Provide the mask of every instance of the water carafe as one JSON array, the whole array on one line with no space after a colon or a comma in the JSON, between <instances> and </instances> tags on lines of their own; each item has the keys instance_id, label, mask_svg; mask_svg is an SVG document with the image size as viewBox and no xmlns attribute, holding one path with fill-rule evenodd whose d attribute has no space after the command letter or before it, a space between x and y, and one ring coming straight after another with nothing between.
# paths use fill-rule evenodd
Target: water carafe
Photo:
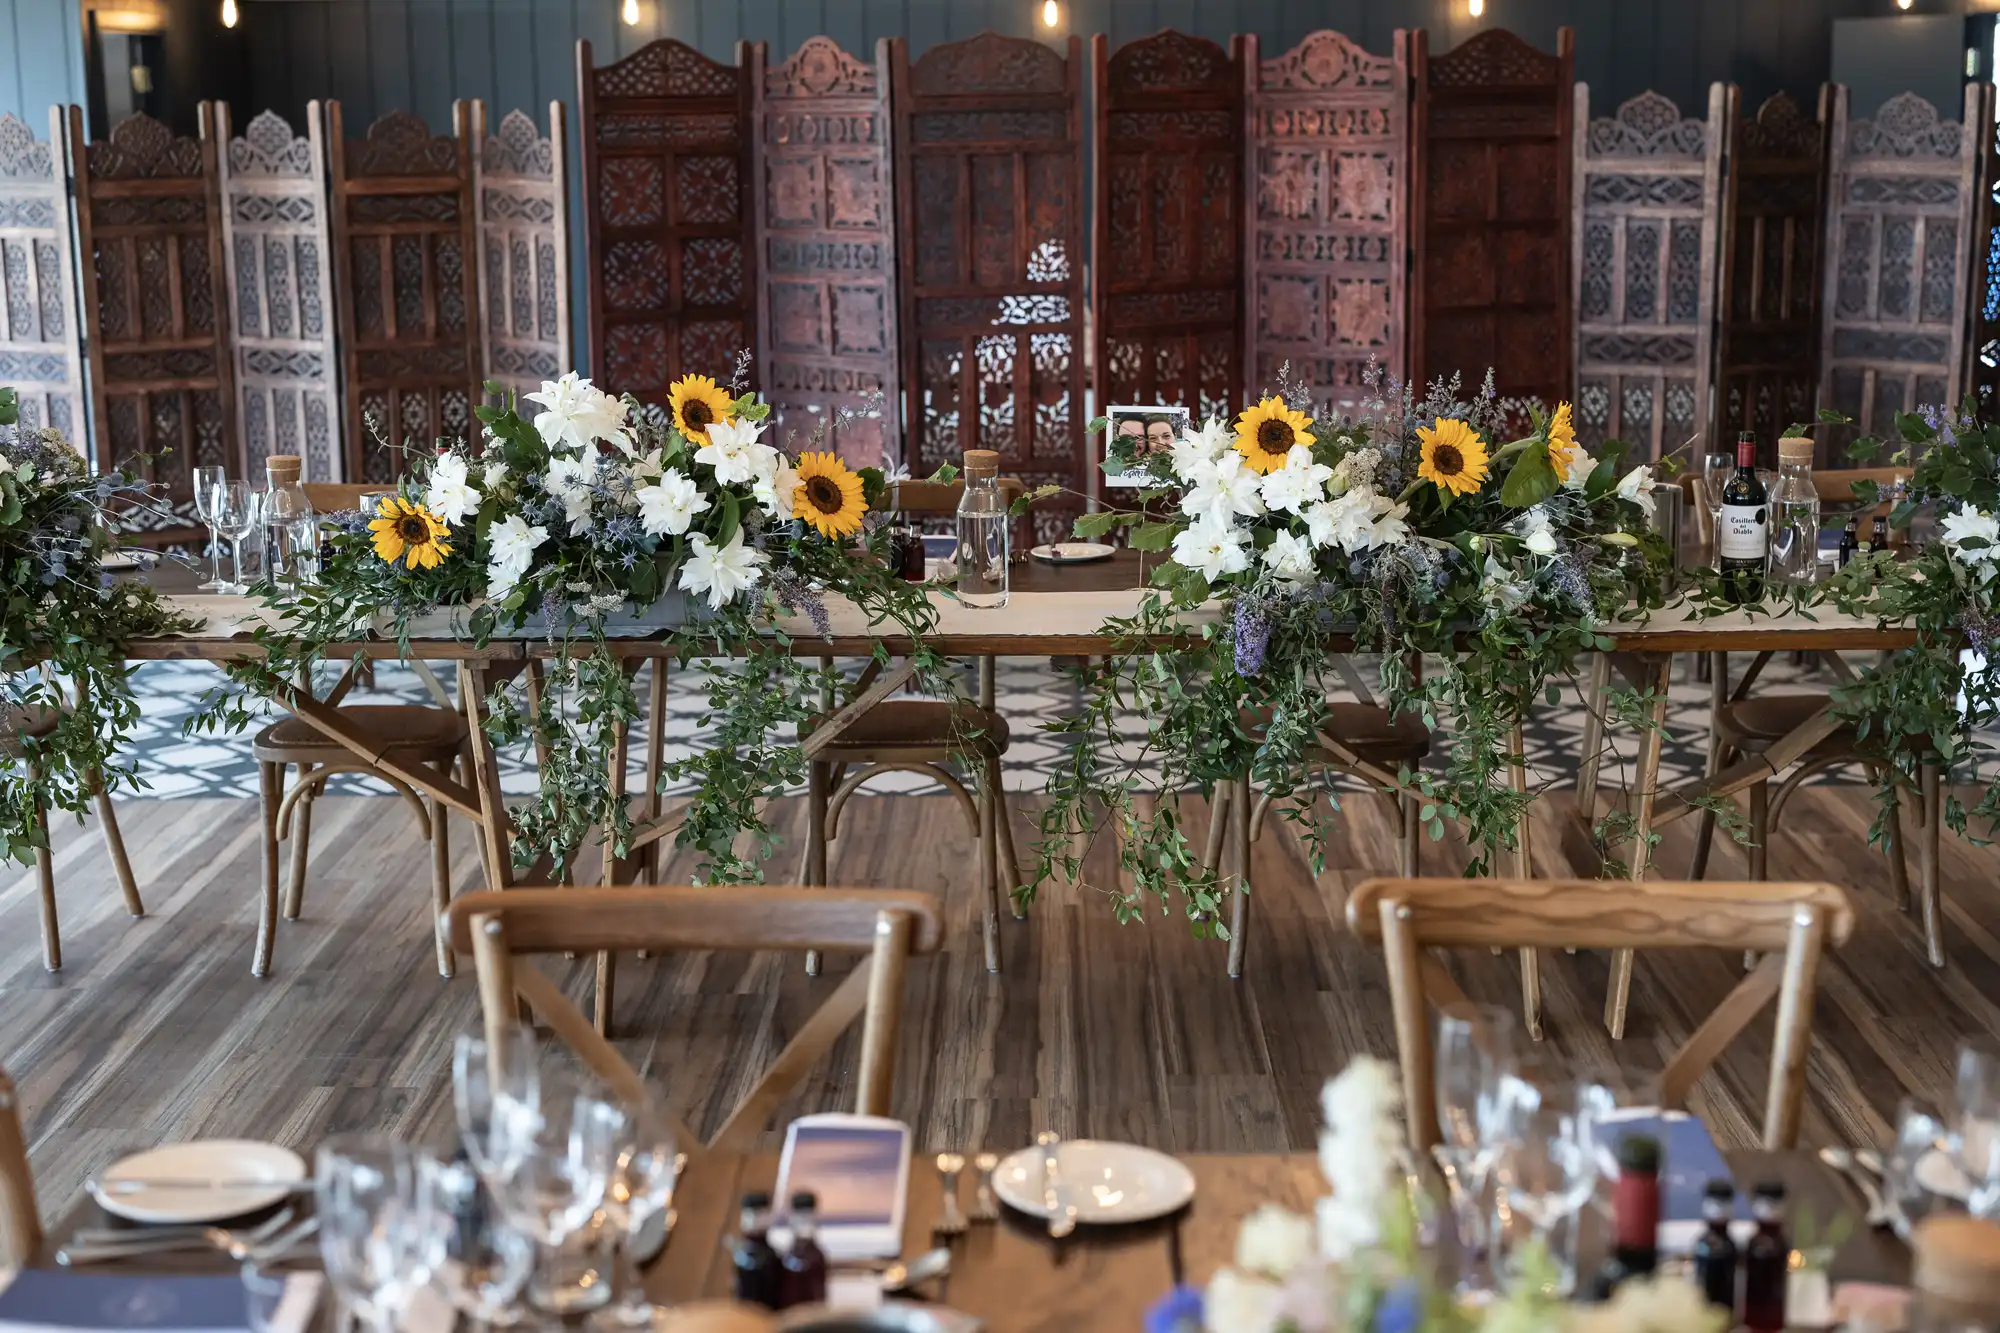
<instances>
[{"instance_id":1,"label":"water carafe","mask_svg":"<svg viewBox=\"0 0 2000 1333\"><path fill-rule=\"evenodd\" d=\"M965 486L957 512L956 593L963 605L979 608L1003 608L1008 601L1011 524L1008 506L998 482L999 454L990 450L967 450L964 455Z\"/></svg>"},{"instance_id":2,"label":"water carafe","mask_svg":"<svg viewBox=\"0 0 2000 1333\"><path fill-rule=\"evenodd\" d=\"M1811 475L1814 446L1811 438L1789 437L1779 440L1780 474L1771 496L1770 577L1774 584L1802 585L1815 583L1820 575L1818 547L1821 506Z\"/></svg>"},{"instance_id":3,"label":"water carafe","mask_svg":"<svg viewBox=\"0 0 2000 1333\"><path fill-rule=\"evenodd\" d=\"M268 490L265 499L266 578L282 587L296 587L317 582L320 534L317 519L301 485L301 459L296 455L271 455L267 461Z\"/></svg>"}]
</instances>

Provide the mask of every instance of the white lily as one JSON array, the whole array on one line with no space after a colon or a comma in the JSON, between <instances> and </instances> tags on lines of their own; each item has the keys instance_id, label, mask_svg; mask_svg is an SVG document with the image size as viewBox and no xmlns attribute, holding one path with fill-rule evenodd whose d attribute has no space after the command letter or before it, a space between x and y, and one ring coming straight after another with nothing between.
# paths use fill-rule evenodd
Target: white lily
<instances>
[{"instance_id":1,"label":"white lily","mask_svg":"<svg viewBox=\"0 0 2000 1333\"><path fill-rule=\"evenodd\" d=\"M595 457L590 456L552 458L545 477L545 491L563 503L571 536L579 536L588 528L593 497L590 487L596 471Z\"/></svg>"},{"instance_id":2,"label":"white lily","mask_svg":"<svg viewBox=\"0 0 2000 1333\"><path fill-rule=\"evenodd\" d=\"M491 525L488 534L489 545L488 596L495 600L503 599L526 573L532 562L534 552L547 538L547 528L529 524L518 515L510 515Z\"/></svg>"},{"instance_id":3,"label":"white lily","mask_svg":"<svg viewBox=\"0 0 2000 1333\"><path fill-rule=\"evenodd\" d=\"M1525 549L1539 556L1553 556L1557 549L1557 542L1550 517L1543 506L1537 505L1525 511L1517 523L1517 531L1522 538Z\"/></svg>"},{"instance_id":4,"label":"white lily","mask_svg":"<svg viewBox=\"0 0 2000 1333\"><path fill-rule=\"evenodd\" d=\"M694 516L711 508L712 503L693 480L676 469L667 469L658 483L640 488L636 493L643 531L654 536L676 536L686 533Z\"/></svg>"},{"instance_id":5,"label":"white lily","mask_svg":"<svg viewBox=\"0 0 2000 1333\"><path fill-rule=\"evenodd\" d=\"M524 395L528 400L543 405L544 409L534 417L532 424L547 446L584 452L601 439L630 454L634 444L626 427L629 409L624 402L594 387L588 378L582 378L572 371L553 381L543 381L541 391Z\"/></svg>"},{"instance_id":6,"label":"white lily","mask_svg":"<svg viewBox=\"0 0 2000 1333\"><path fill-rule=\"evenodd\" d=\"M479 490L469 482L467 461L456 453L446 453L437 457L430 472L424 502L426 507L451 524L462 523L477 511L481 498Z\"/></svg>"},{"instance_id":7,"label":"white lily","mask_svg":"<svg viewBox=\"0 0 2000 1333\"><path fill-rule=\"evenodd\" d=\"M1302 513L1306 507L1324 498L1327 480L1333 475L1334 469L1314 460L1311 449L1304 445L1294 445L1287 455L1285 466L1264 475L1260 489L1262 503L1272 512Z\"/></svg>"},{"instance_id":8,"label":"white lily","mask_svg":"<svg viewBox=\"0 0 2000 1333\"><path fill-rule=\"evenodd\" d=\"M694 461L712 466L717 483L724 485L751 484L769 476L775 467L778 451L758 440L763 428L760 423L738 418L710 425L707 431L709 443L697 450Z\"/></svg>"},{"instance_id":9,"label":"white lily","mask_svg":"<svg viewBox=\"0 0 2000 1333\"><path fill-rule=\"evenodd\" d=\"M1656 506L1651 494L1654 484L1650 466L1642 465L1632 469L1617 484L1617 494L1622 498L1637 504L1650 520L1654 518Z\"/></svg>"},{"instance_id":10,"label":"white lily","mask_svg":"<svg viewBox=\"0 0 2000 1333\"><path fill-rule=\"evenodd\" d=\"M1218 578L1248 569L1249 556L1245 548L1246 532L1207 514L1174 537L1172 558L1175 562L1201 571L1205 579L1212 583Z\"/></svg>"},{"instance_id":11,"label":"white lily","mask_svg":"<svg viewBox=\"0 0 2000 1333\"><path fill-rule=\"evenodd\" d=\"M1289 531L1279 531L1262 554L1262 562L1277 579L1292 583L1303 582L1314 574L1313 549L1306 540Z\"/></svg>"},{"instance_id":12,"label":"white lily","mask_svg":"<svg viewBox=\"0 0 2000 1333\"><path fill-rule=\"evenodd\" d=\"M696 533L690 539L690 553L681 570L679 585L682 590L699 595L705 594L711 608L719 609L759 583L768 558L765 552L746 545L740 527L728 544L718 547L704 534Z\"/></svg>"},{"instance_id":13,"label":"white lily","mask_svg":"<svg viewBox=\"0 0 2000 1333\"><path fill-rule=\"evenodd\" d=\"M1962 563L1976 565L2000 559L2000 518L1971 507L1965 507L1943 518L1940 524L1941 535L1946 545ZM1965 548L1966 541L1983 542L1981 546Z\"/></svg>"},{"instance_id":14,"label":"white lily","mask_svg":"<svg viewBox=\"0 0 2000 1333\"><path fill-rule=\"evenodd\" d=\"M1175 475L1185 480L1192 478L1197 468L1214 462L1230 451L1231 441L1227 428L1220 419L1211 417L1198 428L1184 432L1171 446L1170 461Z\"/></svg>"},{"instance_id":15,"label":"white lily","mask_svg":"<svg viewBox=\"0 0 2000 1333\"><path fill-rule=\"evenodd\" d=\"M781 521L791 521L794 516L794 504L799 484L798 473L787 458L780 454L775 457L773 469L757 480L752 489L753 497L765 511Z\"/></svg>"},{"instance_id":16,"label":"white lily","mask_svg":"<svg viewBox=\"0 0 2000 1333\"><path fill-rule=\"evenodd\" d=\"M1260 475L1246 466L1242 455L1232 450L1212 462L1199 465L1190 474L1191 488L1180 498L1181 511L1196 518L1211 517L1225 526L1238 516L1255 517L1263 513Z\"/></svg>"}]
</instances>

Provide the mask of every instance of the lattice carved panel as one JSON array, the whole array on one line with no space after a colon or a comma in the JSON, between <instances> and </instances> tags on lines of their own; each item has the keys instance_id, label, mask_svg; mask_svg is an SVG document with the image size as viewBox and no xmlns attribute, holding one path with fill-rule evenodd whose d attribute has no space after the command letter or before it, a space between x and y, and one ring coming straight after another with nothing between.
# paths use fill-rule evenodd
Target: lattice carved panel
<instances>
[{"instance_id":1,"label":"lattice carved panel","mask_svg":"<svg viewBox=\"0 0 2000 1333\"><path fill-rule=\"evenodd\" d=\"M826 37L814 37L783 63L771 66L762 42L750 49L750 68L759 172L755 187L756 250L764 281L757 324L762 381L782 440L798 448L813 440L832 447L856 467L901 461L900 396L895 392L898 358L893 180L888 99L890 79L887 43L878 43L873 63L852 56Z\"/></svg>"},{"instance_id":2,"label":"lattice carved panel","mask_svg":"<svg viewBox=\"0 0 2000 1333\"><path fill-rule=\"evenodd\" d=\"M326 106L332 167L334 273L345 390L346 463L349 480L386 483L400 475L402 449L430 450L438 439L470 439L485 359L478 302L473 147L467 104L454 102L452 133L436 136L421 119L400 110L379 118L359 140L346 138L338 101Z\"/></svg>"},{"instance_id":3,"label":"lattice carved panel","mask_svg":"<svg viewBox=\"0 0 2000 1333\"><path fill-rule=\"evenodd\" d=\"M738 352L756 350L758 266L754 245L750 69L711 61L683 43L662 39L609 66L592 67L589 43L579 43L582 163L589 262L589 325L594 374L606 388L665 403L671 381L686 373L727 379Z\"/></svg>"},{"instance_id":4,"label":"lattice carved panel","mask_svg":"<svg viewBox=\"0 0 2000 1333\"><path fill-rule=\"evenodd\" d=\"M165 490L160 508L128 510L120 522L130 531L161 542L185 541L200 533L190 479L197 466L222 466L232 476L243 476L244 464L236 431L217 143L208 105L201 106L201 137L178 137L158 121L139 115L118 123L105 141L86 143L82 108L70 106L66 120L68 161L81 164L76 223L83 279L82 304L89 370L94 457L100 468L130 462Z\"/></svg>"},{"instance_id":5,"label":"lattice carved panel","mask_svg":"<svg viewBox=\"0 0 2000 1333\"><path fill-rule=\"evenodd\" d=\"M1256 37L1246 39L1247 125L1245 249L1247 308L1244 351L1248 398L1272 390L1285 366L1325 401L1350 406L1364 397L1363 375L1371 359L1391 374L1402 375L1406 362L1406 232L1409 189L1408 34L1398 31L1390 55L1376 57L1339 33L1321 30L1272 60L1259 59Z\"/></svg>"},{"instance_id":6,"label":"lattice carved panel","mask_svg":"<svg viewBox=\"0 0 2000 1333\"><path fill-rule=\"evenodd\" d=\"M1414 376L1422 380L1459 371L1472 378L1491 366L1501 395L1553 402L1569 397L1573 370L1570 234L1574 131L1572 30L1559 29L1555 54L1542 53L1506 30L1487 28L1447 54L1431 55L1423 31L1414 37L1411 62L1416 74L1414 203L1411 344Z\"/></svg>"},{"instance_id":7,"label":"lattice carved panel","mask_svg":"<svg viewBox=\"0 0 2000 1333\"><path fill-rule=\"evenodd\" d=\"M0 319L0 383L17 389L23 424L54 426L81 449L89 447L84 439L82 347L70 236L68 188L62 150L62 111L50 108L47 140L36 139L33 129L11 113L0 117L0 289L5 295L4 319Z\"/></svg>"},{"instance_id":8,"label":"lattice carved panel","mask_svg":"<svg viewBox=\"0 0 2000 1333\"><path fill-rule=\"evenodd\" d=\"M1756 433L1768 462L1775 462L1775 438L1788 424L1812 420L1819 376L1824 208L1831 126L1827 111L1830 89L1822 89L1818 113L1809 113L1787 94L1774 95L1751 116L1744 114L1739 88L1730 86L1725 104L1730 168L1724 186L1717 309L1717 374L1710 440L1724 445L1744 429Z\"/></svg>"},{"instance_id":9,"label":"lattice carved panel","mask_svg":"<svg viewBox=\"0 0 2000 1333\"><path fill-rule=\"evenodd\" d=\"M1829 191L1819 404L1853 416L1861 433L1891 434L1895 415L1924 403L1958 402L1968 386L1966 347L1958 333L1967 320L1978 209L1978 177L1983 136L1964 129L1978 124L1991 92L1972 83L1963 90L1962 119L1945 119L1929 101L1909 92L1892 98L1869 119L1851 119L1848 88L1833 87ZM1852 429L1820 434L1822 464L1839 465Z\"/></svg>"},{"instance_id":10,"label":"lattice carved panel","mask_svg":"<svg viewBox=\"0 0 2000 1333\"><path fill-rule=\"evenodd\" d=\"M483 376L521 395L573 369L570 330L565 109L560 100L549 104L550 133L543 136L532 117L520 110L511 111L492 127L483 100L473 101L474 195L477 216L479 315L484 353Z\"/></svg>"},{"instance_id":11,"label":"lattice carved panel","mask_svg":"<svg viewBox=\"0 0 2000 1333\"><path fill-rule=\"evenodd\" d=\"M236 423L250 476L259 478L271 453L300 455L308 481L340 480L345 474L331 294L331 236L326 203L325 136L323 111L317 101L307 103L306 134L296 135L285 120L269 110L254 117L241 136L232 136L228 104L216 102L213 113L223 147L218 159L229 308L233 313Z\"/></svg>"},{"instance_id":12,"label":"lattice carved panel","mask_svg":"<svg viewBox=\"0 0 2000 1333\"><path fill-rule=\"evenodd\" d=\"M932 48L914 63L900 38L892 46L899 223L901 284L906 448L912 471L921 475L975 447L1000 451L1003 468L1032 485L1053 481L1082 492L1093 469L1084 445L1081 129L1082 41L1072 37L1063 50L991 33ZM1044 540L1067 535L1073 508L1050 506L1035 512L1035 533Z\"/></svg>"},{"instance_id":13,"label":"lattice carved panel","mask_svg":"<svg viewBox=\"0 0 2000 1333\"><path fill-rule=\"evenodd\" d=\"M1684 117L1671 99L1649 92L1622 103L1613 116L1591 119L1587 85L1577 84L1574 99L1575 132L1573 285L1578 311L1575 345L1579 437L1594 450L1610 437L1627 441L1637 457L1661 458L1702 433L1708 397L1717 246L1725 89L1712 85L1706 118Z\"/></svg>"},{"instance_id":14,"label":"lattice carved panel","mask_svg":"<svg viewBox=\"0 0 2000 1333\"><path fill-rule=\"evenodd\" d=\"M1230 421L1243 404L1243 96L1244 38L1227 50L1211 42L1168 30L1109 52L1103 34L1091 41L1097 94L1094 318L1097 403L1171 403L1188 407L1197 421L1213 417Z\"/></svg>"}]
</instances>

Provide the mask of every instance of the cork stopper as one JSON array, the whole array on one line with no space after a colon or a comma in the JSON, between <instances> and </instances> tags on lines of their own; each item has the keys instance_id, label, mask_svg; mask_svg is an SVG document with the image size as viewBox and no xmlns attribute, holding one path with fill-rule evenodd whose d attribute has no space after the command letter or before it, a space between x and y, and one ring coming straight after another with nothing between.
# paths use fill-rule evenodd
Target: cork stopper
<instances>
[{"instance_id":1,"label":"cork stopper","mask_svg":"<svg viewBox=\"0 0 2000 1333\"><path fill-rule=\"evenodd\" d=\"M302 465L300 456L287 454L274 454L267 457L267 477L270 485L285 485L298 483L302 473Z\"/></svg>"},{"instance_id":2,"label":"cork stopper","mask_svg":"<svg viewBox=\"0 0 2000 1333\"><path fill-rule=\"evenodd\" d=\"M991 477L998 475L1000 456L997 451L980 449L965 450L963 457L963 470L968 477L978 476Z\"/></svg>"},{"instance_id":3,"label":"cork stopper","mask_svg":"<svg viewBox=\"0 0 2000 1333\"><path fill-rule=\"evenodd\" d=\"M1811 466L1815 449L1814 442L1808 437L1786 437L1779 440L1778 449L1781 465L1788 466Z\"/></svg>"},{"instance_id":4,"label":"cork stopper","mask_svg":"<svg viewBox=\"0 0 2000 1333\"><path fill-rule=\"evenodd\" d=\"M1943 1215L1925 1218L1916 1228L1911 1242L1914 1257L1912 1285L1922 1297L1926 1307L1989 1313L2000 1307L2000 1224L1964 1216Z\"/></svg>"}]
</instances>

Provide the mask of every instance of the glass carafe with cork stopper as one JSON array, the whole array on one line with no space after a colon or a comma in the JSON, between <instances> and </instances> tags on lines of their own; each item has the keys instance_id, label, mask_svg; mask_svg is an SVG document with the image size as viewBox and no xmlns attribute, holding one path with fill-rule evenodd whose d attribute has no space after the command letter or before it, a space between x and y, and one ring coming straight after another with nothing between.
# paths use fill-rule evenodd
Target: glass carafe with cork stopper
<instances>
[{"instance_id":1,"label":"glass carafe with cork stopper","mask_svg":"<svg viewBox=\"0 0 2000 1333\"><path fill-rule=\"evenodd\" d=\"M266 576L274 585L294 587L317 582L320 537L317 519L301 484L302 466L298 455L277 454L266 459L268 486L265 502Z\"/></svg>"},{"instance_id":2,"label":"glass carafe with cork stopper","mask_svg":"<svg viewBox=\"0 0 2000 1333\"><path fill-rule=\"evenodd\" d=\"M999 456L996 451L975 449L964 452L964 491L957 511L956 594L963 605L979 608L1003 608L1008 601L1011 517L998 480Z\"/></svg>"}]
</instances>

